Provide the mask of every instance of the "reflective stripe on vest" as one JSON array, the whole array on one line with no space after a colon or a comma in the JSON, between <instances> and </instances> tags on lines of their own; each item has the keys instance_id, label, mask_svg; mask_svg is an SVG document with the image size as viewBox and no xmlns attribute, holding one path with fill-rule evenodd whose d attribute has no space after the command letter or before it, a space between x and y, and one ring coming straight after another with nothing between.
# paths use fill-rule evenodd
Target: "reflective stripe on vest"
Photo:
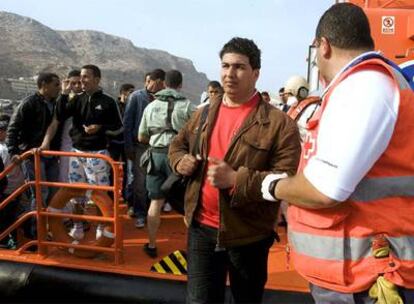
<instances>
[{"instance_id":1,"label":"reflective stripe on vest","mask_svg":"<svg viewBox=\"0 0 414 304\"><path fill-rule=\"evenodd\" d=\"M337 261L349 260L356 261L372 255L371 248L372 237L360 238L343 238L327 236L318 236L299 232L289 231L289 240L294 249L297 253L313 257L319 259ZM397 258L404 260L409 260L414 261L414 251L411 249L414 248L414 237L402 236L404 237L387 237L387 239L390 243L391 249Z\"/></svg>"},{"instance_id":2,"label":"reflective stripe on vest","mask_svg":"<svg viewBox=\"0 0 414 304\"><path fill-rule=\"evenodd\" d=\"M351 201L368 202L389 197L414 196L414 176L400 176L402 177L397 177L365 178L359 183L350 198Z\"/></svg>"}]
</instances>

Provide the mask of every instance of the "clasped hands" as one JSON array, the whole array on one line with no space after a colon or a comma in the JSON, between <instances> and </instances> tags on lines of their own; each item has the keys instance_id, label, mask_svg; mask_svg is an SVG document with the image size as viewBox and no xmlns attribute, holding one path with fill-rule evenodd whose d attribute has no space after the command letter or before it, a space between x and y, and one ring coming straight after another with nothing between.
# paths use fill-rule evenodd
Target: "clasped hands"
<instances>
[{"instance_id":1,"label":"clasped hands","mask_svg":"<svg viewBox=\"0 0 414 304\"><path fill-rule=\"evenodd\" d=\"M236 171L228 164L224 161L213 157L208 157L208 162L207 179L210 184L214 187L221 189L226 189L231 188L235 185L236 181ZM194 156L190 154L185 154L178 164L176 168L177 172L184 176L191 176L196 169L199 163L202 159L200 155Z\"/></svg>"}]
</instances>

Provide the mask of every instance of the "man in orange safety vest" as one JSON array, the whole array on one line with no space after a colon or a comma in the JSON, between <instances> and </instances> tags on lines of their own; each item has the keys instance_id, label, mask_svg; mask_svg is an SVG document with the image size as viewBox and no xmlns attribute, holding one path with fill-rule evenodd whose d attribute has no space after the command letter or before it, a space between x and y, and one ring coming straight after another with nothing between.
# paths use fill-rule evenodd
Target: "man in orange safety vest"
<instances>
[{"instance_id":1,"label":"man in orange safety vest","mask_svg":"<svg viewBox=\"0 0 414 304\"><path fill-rule=\"evenodd\" d=\"M348 3L337 3L326 11L319 21L314 42L318 66L322 80L327 86L322 94L322 103L307 124L307 131L298 172L294 177L285 178L286 175L268 174L262 184L263 197L270 201L284 200L290 203L288 214L290 247L296 270L311 283L311 291L316 303L414 303L414 139L412 132L414 125L414 96L407 79L396 65L375 51L368 20L361 7Z\"/></svg>"}]
</instances>

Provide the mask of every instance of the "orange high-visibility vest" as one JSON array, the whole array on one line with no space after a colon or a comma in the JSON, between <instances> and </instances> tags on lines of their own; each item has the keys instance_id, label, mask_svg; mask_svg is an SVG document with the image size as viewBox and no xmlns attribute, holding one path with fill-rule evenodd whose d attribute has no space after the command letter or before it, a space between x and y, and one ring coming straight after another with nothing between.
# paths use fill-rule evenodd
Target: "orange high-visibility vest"
<instances>
[{"instance_id":1,"label":"orange high-visibility vest","mask_svg":"<svg viewBox=\"0 0 414 304\"><path fill-rule=\"evenodd\" d=\"M309 97L301 101L295 106L291 106L287 112L286 114L296 121L299 120L302 114L307 108L309 106L313 104L320 103L321 100L319 96L309 96Z\"/></svg>"},{"instance_id":2,"label":"orange high-visibility vest","mask_svg":"<svg viewBox=\"0 0 414 304\"><path fill-rule=\"evenodd\" d=\"M361 70L376 70L389 74L398 88L400 95L400 101L397 120L389 145L364 178L360 181L351 197L345 202L333 208L314 210L290 206L288 211L289 239L293 259L296 270L309 281L314 284L331 290L348 293L364 291L371 287L379 275L383 274L386 279L400 286L414 289L414 95L408 83L398 71L380 59L368 59L344 71L330 88L323 98L321 106L308 123L309 131L305 140L299 171L303 170L309 160L317 151L317 138L320 119L329 101L331 93L340 82L354 72ZM389 257L378 259L374 258L371 250L372 240L383 233L391 246L391 253Z\"/></svg>"}]
</instances>

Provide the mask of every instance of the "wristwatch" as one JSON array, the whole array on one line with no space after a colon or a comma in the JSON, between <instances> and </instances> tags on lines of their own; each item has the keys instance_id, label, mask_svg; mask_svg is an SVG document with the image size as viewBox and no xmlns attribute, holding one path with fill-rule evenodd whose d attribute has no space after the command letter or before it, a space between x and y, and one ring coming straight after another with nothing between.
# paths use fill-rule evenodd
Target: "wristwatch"
<instances>
[{"instance_id":1,"label":"wristwatch","mask_svg":"<svg viewBox=\"0 0 414 304\"><path fill-rule=\"evenodd\" d=\"M286 178L289 176L285 173L279 173L277 174L269 174L263 179L261 187L262 197L265 200L273 202L277 202L281 200L275 197L274 192L277 184L281 179Z\"/></svg>"},{"instance_id":2,"label":"wristwatch","mask_svg":"<svg viewBox=\"0 0 414 304\"><path fill-rule=\"evenodd\" d=\"M277 198L274 193L275 193L275 190L276 186L278 183L282 178L278 178L280 179L276 179L271 182L270 182L268 190L270 194L276 201L276 202L280 202L280 199Z\"/></svg>"}]
</instances>

